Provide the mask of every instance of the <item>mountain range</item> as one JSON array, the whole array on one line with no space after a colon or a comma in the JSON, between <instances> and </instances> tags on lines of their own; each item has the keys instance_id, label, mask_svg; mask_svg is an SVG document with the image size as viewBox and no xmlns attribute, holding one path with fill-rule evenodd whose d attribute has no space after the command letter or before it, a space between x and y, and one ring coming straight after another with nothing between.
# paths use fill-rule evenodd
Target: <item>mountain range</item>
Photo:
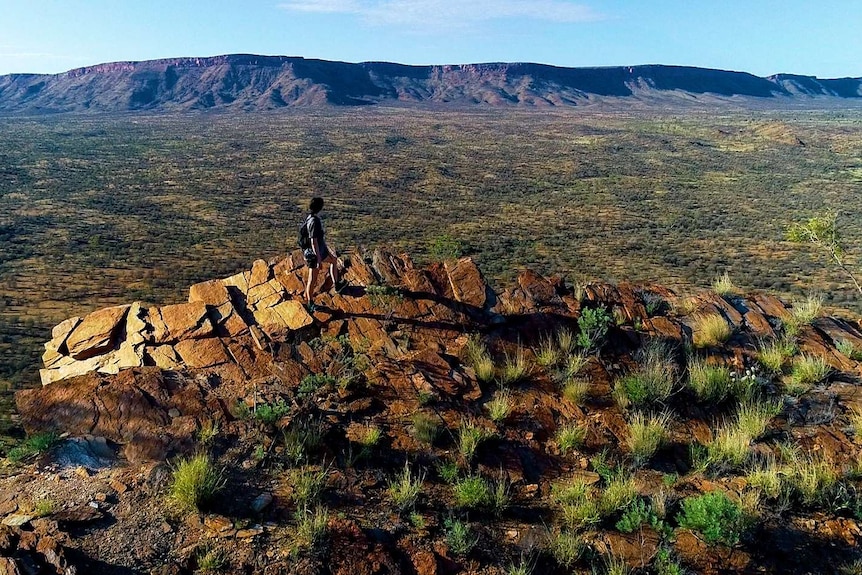
<instances>
[{"instance_id":1,"label":"mountain range","mask_svg":"<svg viewBox=\"0 0 862 575\"><path fill-rule=\"evenodd\" d=\"M391 105L429 105L501 107L561 107L591 105L608 101L668 103L757 101L784 102L847 99L862 101L862 78L821 79L784 73L762 78L748 73L682 66L648 65L618 67L569 68L530 63L497 63L417 66L383 62L350 63L293 57L236 54L201 58L177 58L135 62L115 62L75 69L59 74L15 74L0 76L0 114L31 115L63 113L98 113L140 111L164 112L198 110L253 111L293 107Z\"/></svg>"}]
</instances>

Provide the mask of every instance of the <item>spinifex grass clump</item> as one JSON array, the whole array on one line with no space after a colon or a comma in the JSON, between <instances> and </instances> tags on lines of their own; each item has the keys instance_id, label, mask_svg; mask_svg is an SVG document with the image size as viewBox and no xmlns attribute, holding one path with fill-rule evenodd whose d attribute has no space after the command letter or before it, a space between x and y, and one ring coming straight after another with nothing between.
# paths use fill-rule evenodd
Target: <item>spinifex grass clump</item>
<instances>
[{"instance_id":1,"label":"spinifex grass clump","mask_svg":"<svg viewBox=\"0 0 862 575\"><path fill-rule=\"evenodd\" d=\"M173 475L169 493L169 500L181 511L190 512L197 511L205 504L212 500L215 495L224 488L225 482L222 473L213 463L208 454L202 453L188 458L181 458L173 465Z\"/></svg>"},{"instance_id":2,"label":"spinifex grass clump","mask_svg":"<svg viewBox=\"0 0 862 575\"><path fill-rule=\"evenodd\" d=\"M704 359L693 357L688 362L689 380L689 386L700 401L714 403L724 400L730 394L732 383L731 372L729 368L725 366L709 365Z\"/></svg>"},{"instance_id":3,"label":"spinifex grass clump","mask_svg":"<svg viewBox=\"0 0 862 575\"><path fill-rule=\"evenodd\" d=\"M798 350L795 342L791 339L778 339L767 343L761 342L760 349L758 353L758 361L765 369L772 373L778 374L782 373L787 362Z\"/></svg>"},{"instance_id":4,"label":"spinifex grass clump","mask_svg":"<svg viewBox=\"0 0 862 575\"><path fill-rule=\"evenodd\" d=\"M562 531L551 537L549 544L551 554L560 566L569 569L573 568L583 555L587 548L587 546L582 537L574 533Z\"/></svg>"},{"instance_id":5,"label":"spinifex grass clump","mask_svg":"<svg viewBox=\"0 0 862 575\"><path fill-rule=\"evenodd\" d=\"M485 346L478 337L472 336L468 341L465 347L465 354L467 363L474 369L477 379L482 383L488 383L494 380L496 370L494 362Z\"/></svg>"},{"instance_id":6,"label":"spinifex grass clump","mask_svg":"<svg viewBox=\"0 0 862 575\"><path fill-rule=\"evenodd\" d=\"M564 398L578 405L583 405L588 395L591 384L590 380L583 378L573 378L566 381L562 390L562 394Z\"/></svg>"},{"instance_id":7,"label":"spinifex grass clump","mask_svg":"<svg viewBox=\"0 0 862 575\"><path fill-rule=\"evenodd\" d=\"M581 480L553 484L551 490L551 497L559 506L564 524L570 529L576 530L599 522L601 517L595 496L591 488Z\"/></svg>"},{"instance_id":8,"label":"spinifex grass clump","mask_svg":"<svg viewBox=\"0 0 862 575\"><path fill-rule=\"evenodd\" d=\"M722 275L716 276L712 283L712 288L713 292L722 297L727 297L732 296L738 293L738 288L735 286L728 273L725 271Z\"/></svg>"},{"instance_id":9,"label":"spinifex grass clump","mask_svg":"<svg viewBox=\"0 0 862 575\"><path fill-rule=\"evenodd\" d=\"M807 355L802 355L795 360L790 376L790 379L785 388L788 393L795 396L800 396L807 392L816 384L827 378L830 372L830 368L826 362L822 357Z\"/></svg>"},{"instance_id":10,"label":"spinifex grass clump","mask_svg":"<svg viewBox=\"0 0 862 575\"><path fill-rule=\"evenodd\" d=\"M581 447L586 439L587 429L585 426L574 423L566 423L558 428L556 440L561 452L565 454Z\"/></svg>"},{"instance_id":11,"label":"spinifex grass clump","mask_svg":"<svg viewBox=\"0 0 862 575\"><path fill-rule=\"evenodd\" d=\"M58 436L53 432L46 432L33 435L24 440L20 445L11 449L7 453L7 457L11 463L17 463L44 452L51 448L58 441Z\"/></svg>"},{"instance_id":12,"label":"spinifex grass clump","mask_svg":"<svg viewBox=\"0 0 862 575\"><path fill-rule=\"evenodd\" d=\"M676 382L676 366L673 360L671 348L662 342L656 341L650 341L639 353L639 367L616 382L614 388L614 397L621 406L625 408L631 405L638 408L663 403L669 398L674 389Z\"/></svg>"},{"instance_id":13,"label":"spinifex grass clump","mask_svg":"<svg viewBox=\"0 0 862 575\"><path fill-rule=\"evenodd\" d=\"M484 429L477 426L472 420L462 420L459 428L457 441L459 450L463 457L468 461L472 460L479 445L488 438L490 434Z\"/></svg>"},{"instance_id":14,"label":"spinifex grass clump","mask_svg":"<svg viewBox=\"0 0 862 575\"><path fill-rule=\"evenodd\" d=\"M862 346L846 339L842 339L836 342L836 349L848 358L855 361L862 361Z\"/></svg>"},{"instance_id":15,"label":"spinifex grass clump","mask_svg":"<svg viewBox=\"0 0 862 575\"><path fill-rule=\"evenodd\" d=\"M700 532L707 543L723 543L727 545L735 545L739 540L746 527L746 518L740 506L731 500L723 493L719 491L715 491L706 494L685 499L682 503L682 510L676 518L680 526Z\"/></svg>"},{"instance_id":16,"label":"spinifex grass clump","mask_svg":"<svg viewBox=\"0 0 862 575\"><path fill-rule=\"evenodd\" d=\"M505 360L499 376L500 386L510 386L528 377L531 371L531 366L527 359L525 350L519 346L514 355L505 354Z\"/></svg>"},{"instance_id":17,"label":"spinifex grass clump","mask_svg":"<svg viewBox=\"0 0 862 575\"><path fill-rule=\"evenodd\" d=\"M439 433L439 427L437 418L424 412L418 412L413 415L412 420L415 436L419 441L428 445L433 444Z\"/></svg>"},{"instance_id":18,"label":"spinifex grass clump","mask_svg":"<svg viewBox=\"0 0 862 575\"><path fill-rule=\"evenodd\" d=\"M496 423L501 423L507 419L511 413L513 408L514 402L511 392L507 389L502 389L495 392L494 396L486 405L490 418Z\"/></svg>"},{"instance_id":19,"label":"spinifex grass clump","mask_svg":"<svg viewBox=\"0 0 862 575\"><path fill-rule=\"evenodd\" d=\"M404 469L397 477L390 481L388 490L391 498L398 509L402 513L413 508L421 492L422 484L424 480L424 473L414 474L406 464Z\"/></svg>"},{"instance_id":20,"label":"spinifex grass clump","mask_svg":"<svg viewBox=\"0 0 862 575\"><path fill-rule=\"evenodd\" d=\"M545 368L555 366L559 361L562 354L555 337L549 336L543 338L539 346L535 351L536 363Z\"/></svg>"},{"instance_id":21,"label":"spinifex grass clump","mask_svg":"<svg viewBox=\"0 0 862 575\"><path fill-rule=\"evenodd\" d=\"M774 401L747 401L740 404L737 411L735 424L738 429L755 440L759 439L764 433L770 422L781 410L781 403Z\"/></svg>"},{"instance_id":22,"label":"spinifex grass clump","mask_svg":"<svg viewBox=\"0 0 862 575\"><path fill-rule=\"evenodd\" d=\"M492 503L493 497L492 489L488 481L480 475L471 475L458 480L453 484L454 497L456 505L463 508L475 509L487 507Z\"/></svg>"},{"instance_id":23,"label":"spinifex grass clump","mask_svg":"<svg viewBox=\"0 0 862 575\"><path fill-rule=\"evenodd\" d=\"M287 478L292 487L292 500L300 506L307 506L317 501L321 495L325 486L328 469L324 468L319 469L309 466L293 469L288 473Z\"/></svg>"},{"instance_id":24,"label":"spinifex grass clump","mask_svg":"<svg viewBox=\"0 0 862 575\"><path fill-rule=\"evenodd\" d=\"M639 467L647 462L667 439L669 434L670 414L665 412L648 416L639 412L632 416L628 426L628 435L627 442L634 464Z\"/></svg>"},{"instance_id":25,"label":"spinifex grass clump","mask_svg":"<svg viewBox=\"0 0 862 575\"><path fill-rule=\"evenodd\" d=\"M479 536L473 534L472 530L468 524L458 519L452 518L444 520L444 528L446 536L446 541L449 547L454 554L460 556L467 556L479 542Z\"/></svg>"},{"instance_id":26,"label":"spinifex grass clump","mask_svg":"<svg viewBox=\"0 0 862 575\"><path fill-rule=\"evenodd\" d=\"M729 339L732 333L731 327L721 314L710 314L698 317L694 330L694 345L699 348L716 346L725 342Z\"/></svg>"},{"instance_id":27,"label":"spinifex grass clump","mask_svg":"<svg viewBox=\"0 0 862 575\"><path fill-rule=\"evenodd\" d=\"M784 320L785 333L789 336L793 336L797 335L802 327L811 324L821 313L823 305L823 297L816 295L809 295L803 300L794 301L788 316Z\"/></svg>"}]
</instances>

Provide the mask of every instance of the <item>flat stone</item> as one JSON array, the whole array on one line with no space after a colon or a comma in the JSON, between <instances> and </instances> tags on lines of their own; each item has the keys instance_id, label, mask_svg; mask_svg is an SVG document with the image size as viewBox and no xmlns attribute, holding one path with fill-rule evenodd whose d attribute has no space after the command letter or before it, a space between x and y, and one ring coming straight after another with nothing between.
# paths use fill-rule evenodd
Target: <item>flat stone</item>
<instances>
[{"instance_id":1,"label":"flat stone","mask_svg":"<svg viewBox=\"0 0 862 575\"><path fill-rule=\"evenodd\" d=\"M107 308L93 312L85 317L81 322L69 335L66 341L70 356L77 360L85 360L104 353L113 349L121 327L130 306L124 305Z\"/></svg>"},{"instance_id":2,"label":"flat stone","mask_svg":"<svg viewBox=\"0 0 862 575\"><path fill-rule=\"evenodd\" d=\"M265 492L261 494L252 502L251 506L252 510L256 513L260 513L273 502L273 497L271 493Z\"/></svg>"},{"instance_id":3,"label":"flat stone","mask_svg":"<svg viewBox=\"0 0 862 575\"><path fill-rule=\"evenodd\" d=\"M241 539L247 539L255 537L262 534L264 531L263 527L258 525L253 526L246 529L237 530L236 534L236 538Z\"/></svg>"},{"instance_id":4,"label":"flat stone","mask_svg":"<svg viewBox=\"0 0 862 575\"><path fill-rule=\"evenodd\" d=\"M172 343L184 340L203 338L213 335L213 327L208 315L206 305L202 302L193 302L191 303L170 305L159 308L150 308L148 316L149 322L153 326L153 331L150 341L157 344L166 343Z\"/></svg>"},{"instance_id":5,"label":"flat stone","mask_svg":"<svg viewBox=\"0 0 862 575\"><path fill-rule=\"evenodd\" d=\"M175 350L186 365L193 368L206 368L231 362L231 360L224 346L218 338L207 338L198 340L184 340L175 345Z\"/></svg>"},{"instance_id":6,"label":"flat stone","mask_svg":"<svg viewBox=\"0 0 862 575\"><path fill-rule=\"evenodd\" d=\"M3 518L2 523L4 525L12 527L20 527L25 525L31 521L35 517L27 514L20 514L16 513L7 516Z\"/></svg>"},{"instance_id":7,"label":"flat stone","mask_svg":"<svg viewBox=\"0 0 862 575\"><path fill-rule=\"evenodd\" d=\"M156 347L147 347L145 352L150 361L159 368L165 370L174 370L182 367L182 358L176 352L172 346L168 345L164 345Z\"/></svg>"},{"instance_id":8,"label":"flat stone","mask_svg":"<svg viewBox=\"0 0 862 575\"><path fill-rule=\"evenodd\" d=\"M229 518L219 515L209 515L204 518L203 523L206 528L215 533L223 533L233 529L233 523Z\"/></svg>"}]
</instances>

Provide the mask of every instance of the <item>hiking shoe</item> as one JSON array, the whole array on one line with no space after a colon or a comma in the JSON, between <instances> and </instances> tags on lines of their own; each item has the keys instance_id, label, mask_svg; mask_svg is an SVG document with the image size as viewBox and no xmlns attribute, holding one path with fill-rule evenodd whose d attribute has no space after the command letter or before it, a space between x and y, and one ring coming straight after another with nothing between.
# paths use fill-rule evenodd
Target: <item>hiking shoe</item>
<instances>
[{"instance_id":1,"label":"hiking shoe","mask_svg":"<svg viewBox=\"0 0 862 575\"><path fill-rule=\"evenodd\" d=\"M314 303L310 302L305 304L305 308L309 313L313 313L317 310L317 306Z\"/></svg>"},{"instance_id":2,"label":"hiking shoe","mask_svg":"<svg viewBox=\"0 0 862 575\"><path fill-rule=\"evenodd\" d=\"M336 293L340 294L347 288L349 284L346 280L340 280L334 284L334 289Z\"/></svg>"}]
</instances>

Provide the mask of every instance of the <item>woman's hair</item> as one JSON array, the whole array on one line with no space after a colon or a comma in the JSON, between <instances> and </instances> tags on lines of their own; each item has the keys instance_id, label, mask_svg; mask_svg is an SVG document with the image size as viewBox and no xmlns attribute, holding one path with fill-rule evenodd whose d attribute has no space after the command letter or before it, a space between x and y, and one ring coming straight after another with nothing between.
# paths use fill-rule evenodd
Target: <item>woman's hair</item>
<instances>
[{"instance_id":1,"label":"woman's hair","mask_svg":"<svg viewBox=\"0 0 862 575\"><path fill-rule=\"evenodd\" d=\"M324 202L323 198L319 197L314 197L309 204L309 213L316 214L323 208Z\"/></svg>"}]
</instances>

